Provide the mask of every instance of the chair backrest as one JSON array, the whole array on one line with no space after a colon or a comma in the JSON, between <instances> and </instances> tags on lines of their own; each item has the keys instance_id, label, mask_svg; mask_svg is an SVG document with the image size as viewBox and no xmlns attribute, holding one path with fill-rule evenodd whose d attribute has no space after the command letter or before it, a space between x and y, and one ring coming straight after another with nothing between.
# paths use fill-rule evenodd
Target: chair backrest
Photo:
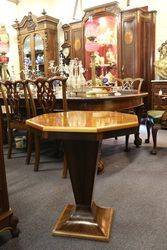
<instances>
[{"instance_id":1,"label":"chair backrest","mask_svg":"<svg viewBox=\"0 0 167 250\"><path fill-rule=\"evenodd\" d=\"M27 84L29 96L31 96L31 109L34 110L34 116L38 114L37 107L38 106L40 106L42 108L42 112L45 113L50 113L55 111L56 107L55 102L56 104L56 98L55 87L60 81L62 84L63 106L63 110L66 111L67 111L66 89L66 78L64 78L60 76L54 76L56 77L48 78L44 77L40 77L34 80L27 80ZM35 99L32 92L32 87L36 89L33 91L35 94Z\"/></svg>"},{"instance_id":2,"label":"chair backrest","mask_svg":"<svg viewBox=\"0 0 167 250\"><path fill-rule=\"evenodd\" d=\"M20 121L24 119L24 120L30 118L31 116L31 110L30 103L28 95L25 81L24 81L18 80L20 81L10 81L0 82L0 90L2 94L3 99L6 111L7 118L8 122L16 120Z\"/></svg>"},{"instance_id":3,"label":"chair backrest","mask_svg":"<svg viewBox=\"0 0 167 250\"><path fill-rule=\"evenodd\" d=\"M117 86L121 86L123 91L137 91L137 93L140 93L142 84L144 80L145 79L139 78L126 78L122 79L116 78L116 80Z\"/></svg>"},{"instance_id":4,"label":"chair backrest","mask_svg":"<svg viewBox=\"0 0 167 250\"><path fill-rule=\"evenodd\" d=\"M50 113L54 111L55 107L55 103L56 97L54 91L54 80L46 78L47 77L39 77L33 81L34 86L35 84L36 94L37 100L40 106L42 107L43 113Z\"/></svg>"}]
</instances>

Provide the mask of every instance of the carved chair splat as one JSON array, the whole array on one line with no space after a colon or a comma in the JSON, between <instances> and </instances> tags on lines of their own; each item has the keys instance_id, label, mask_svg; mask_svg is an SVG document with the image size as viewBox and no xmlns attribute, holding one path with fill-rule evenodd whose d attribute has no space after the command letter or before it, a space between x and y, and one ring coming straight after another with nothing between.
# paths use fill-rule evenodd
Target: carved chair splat
<instances>
[{"instance_id":1,"label":"carved chair splat","mask_svg":"<svg viewBox=\"0 0 167 250\"><path fill-rule=\"evenodd\" d=\"M22 81L20 80L14 82L10 81L0 82L0 90L2 94L3 99L6 111L7 122L8 144L8 157L10 160L12 153L13 143L14 137L14 133L13 135L14 130L23 131L27 131L27 156L26 160L26 162L29 156L28 153L29 152L31 151L31 146L32 144L28 142L31 138L30 132L28 127L25 123L26 119L32 118L31 114L30 99L29 99L27 90L26 85L26 81ZM21 98L25 98L25 102L22 102Z\"/></svg>"},{"instance_id":2,"label":"carved chair splat","mask_svg":"<svg viewBox=\"0 0 167 250\"><path fill-rule=\"evenodd\" d=\"M56 108L55 103L56 97L54 88L54 84L56 84L61 81L62 85L63 105L63 111L66 112L67 110L66 88L66 78L64 78L60 76L56 76L51 78L40 77L34 80L28 80L28 90L29 94L31 97L31 106L35 117L38 113L37 106L38 105L42 107L42 113L49 113L56 112ZM34 171L38 171L39 167L40 159L40 143L42 138L47 139L48 139L46 135L40 136L39 134L35 134L35 158ZM30 86L31 84L35 86L36 91L36 95L37 102L36 106L35 103ZM66 177L67 169L66 164L66 160L64 160L63 178L64 177Z\"/></svg>"}]
</instances>

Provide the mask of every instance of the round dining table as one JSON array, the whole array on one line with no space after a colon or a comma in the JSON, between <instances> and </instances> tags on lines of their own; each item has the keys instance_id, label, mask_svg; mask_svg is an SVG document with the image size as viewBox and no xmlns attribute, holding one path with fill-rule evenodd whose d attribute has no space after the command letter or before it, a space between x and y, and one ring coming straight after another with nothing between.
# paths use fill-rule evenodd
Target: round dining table
<instances>
[{"instance_id":1,"label":"round dining table","mask_svg":"<svg viewBox=\"0 0 167 250\"><path fill-rule=\"evenodd\" d=\"M89 97L81 97L75 96L71 97L67 97L67 104L68 110L72 110L103 111L114 111L127 112L131 112L137 115L139 123L140 125L141 118L143 114L144 102L144 98L147 98L148 94L147 92L142 92L138 93L136 92L124 91L119 95L111 94L107 96ZM138 147L142 144L142 140L139 136L139 127L138 125L138 129L135 135L134 144ZM62 98L57 97L56 100L56 108L61 110L63 109L63 105Z\"/></svg>"}]
</instances>

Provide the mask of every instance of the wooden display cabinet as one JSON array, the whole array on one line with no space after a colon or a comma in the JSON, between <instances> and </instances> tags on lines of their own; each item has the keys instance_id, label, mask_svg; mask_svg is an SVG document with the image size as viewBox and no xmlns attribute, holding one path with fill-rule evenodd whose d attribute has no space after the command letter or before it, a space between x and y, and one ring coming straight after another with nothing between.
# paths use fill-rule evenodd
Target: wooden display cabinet
<instances>
[{"instance_id":1,"label":"wooden display cabinet","mask_svg":"<svg viewBox=\"0 0 167 250\"><path fill-rule=\"evenodd\" d=\"M34 16L30 11L27 16L24 17L20 23L16 20L13 26L17 31L18 35L18 46L19 50L20 70L21 72L25 67L25 62L30 70L35 69L38 75L43 75L48 76L50 75L49 66L49 61L53 60L58 65L58 50L57 25L59 20L50 16L46 15L45 13L39 17Z\"/></svg>"},{"instance_id":2,"label":"wooden display cabinet","mask_svg":"<svg viewBox=\"0 0 167 250\"><path fill-rule=\"evenodd\" d=\"M117 43L114 49L117 53L116 58L116 75L120 78L131 77L133 78L140 77L144 79L144 82L142 88L143 91L147 91L149 95L145 103L147 108L150 108L151 104L151 80L154 79L154 68L153 61L154 63L155 45L155 27L156 11L148 11L148 7L138 8L121 11L119 7L118 2L113 2L111 3L105 4L87 9L85 10L85 14L81 22L71 23L67 25L63 25L64 35L64 42L71 46L71 57L72 59L76 57L80 60L82 60L83 64L86 68L91 67L87 64L89 63L88 54L85 50L85 45L86 39L84 33L85 29L85 25L90 15L96 20L102 18L112 18L116 22L115 26L117 30L117 34L116 36ZM112 51L113 44L110 44L107 49L111 48ZM106 59L102 52L102 56ZM106 48L103 52L106 53Z\"/></svg>"},{"instance_id":3,"label":"wooden display cabinet","mask_svg":"<svg viewBox=\"0 0 167 250\"><path fill-rule=\"evenodd\" d=\"M159 110L166 110L167 108L167 80L153 80L151 81L152 89L152 109ZM161 90L162 91L162 95L159 95L159 91Z\"/></svg>"},{"instance_id":4,"label":"wooden display cabinet","mask_svg":"<svg viewBox=\"0 0 167 250\"><path fill-rule=\"evenodd\" d=\"M0 112L0 139L1 137L0 144L0 233L7 230L10 230L13 237L17 237L19 234L19 230L17 227L18 222L18 218L14 216L12 211L9 206L8 194L7 189L6 175L5 170L4 158L3 154L2 135L2 115Z\"/></svg>"},{"instance_id":5,"label":"wooden display cabinet","mask_svg":"<svg viewBox=\"0 0 167 250\"><path fill-rule=\"evenodd\" d=\"M154 79L154 70L155 48L155 25L156 11L148 11L148 6L141 8L137 8L129 10L123 11L120 13L120 17L119 36L120 37L118 46L119 48L119 74L122 78L129 77L135 78L136 77L140 77L144 79L142 86L142 90L149 93L147 100L145 102L146 107L151 108L151 80Z\"/></svg>"}]
</instances>

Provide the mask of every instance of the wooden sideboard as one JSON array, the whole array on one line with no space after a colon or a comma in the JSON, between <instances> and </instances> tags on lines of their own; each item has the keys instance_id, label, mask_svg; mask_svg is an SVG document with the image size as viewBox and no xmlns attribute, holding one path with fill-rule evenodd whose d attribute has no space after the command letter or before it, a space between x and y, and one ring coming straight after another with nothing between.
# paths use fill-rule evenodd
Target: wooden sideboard
<instances>
[{"instance_id":1,"label":"wooden sideboard","mask_svg":"<svg viewBox=\"0 0 167 250\"><path fill-rule=\"evenodd\" d=\"M161 110L166 110L167 108L167 80L152 80L151 82L152 96L151 94L152 102L152 109ZM161 90L162 91L162 95L159 95L159 91Z\"/></svg>"},{"instance_id":2,"label":"wooden sideboard","mask_svg":"<svg viewBox=\"0 0 167 250\"><path fill-rule=\"evenodd\" d=\"M12 211L9 206L8 194L7 187L6 177L4 160L3 151L2 139L0 141L0 233L3 231L10 230L13 237L17 237L19 234L19 230L17 227L18 222L18 218L14 216ZM0 138L2 138L2 119L1 112L0 115Z\"/></svg>"}]
</instances>

